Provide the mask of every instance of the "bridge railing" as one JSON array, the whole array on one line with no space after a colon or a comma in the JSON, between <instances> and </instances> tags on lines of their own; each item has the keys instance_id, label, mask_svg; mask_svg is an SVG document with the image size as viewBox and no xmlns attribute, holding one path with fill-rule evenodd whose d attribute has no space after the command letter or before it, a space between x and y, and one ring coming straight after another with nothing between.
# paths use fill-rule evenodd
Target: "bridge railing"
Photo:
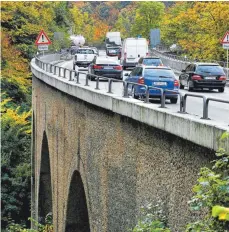
<instances>
[{"instance_id":1,"label":"bridge railing","mask_svg":"<svg viewBox=\"0 0 229 232\"><path fill-rule=\"evenodd\" d=\"M133 85L142 86L145 88L145 96L144 103L150 103L149 99L150 97L150 90L155 89L160 91L160 108L165 108L166 95L167 91L179 95L180 101L180 109L177 113L187 113L186 111L187 101L187 97L203 98L203 115L200 119L210 120L208 117L209 102L212 101L218 102L225 103L229 104L228 100L219 99L210 97L206 97L203 95L192 94L190 93L183 94L179 91L169 90L160 88L137 83L133 82L129 82L112 78L95 75L82 72L58 66L58 65L47 63L49 62L43 62L39 57L35 57L35 62L38 67L47 72L62 78L67 79L70 81L76 81L77 84L81 84L79 79L79 75L81 74L85 75L85 82L84 86L90 86L89 81L92 76L96 81L96 85L95 89L97 90L101 89L99 88L100 80L108 80L108 93L113 94L112 90L112 86L114 82L119 82L123 83L123 92L122 96L125 98L129 98L128 89L129 85Z\"/></svg>"},{"instance_id":2,"label":"bridge railing","mask_svg":"<svg viewBox=\"0 0 229 232\"><path fill-rule=\"evenodd\" d=\"M198 61L196 60L194 60L187 58L171 54L164 53L154 49L150 51L155 55L159 56L164 64L179 72L179 73L189 65L190 63L197 62ZM217 63L221 66L226 74L229 73L229 69L227 67L227 63L223 61L210 60L212 61L202 59L200 61L199 59L198 62L210 62ZM229 81L229 79L226 80Z\"/></svg>"}]
</instances>

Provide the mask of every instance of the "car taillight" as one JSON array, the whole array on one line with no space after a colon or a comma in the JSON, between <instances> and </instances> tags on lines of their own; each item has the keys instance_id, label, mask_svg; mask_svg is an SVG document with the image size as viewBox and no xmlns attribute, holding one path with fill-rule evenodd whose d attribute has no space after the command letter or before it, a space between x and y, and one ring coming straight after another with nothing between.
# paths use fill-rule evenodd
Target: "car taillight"
<instances>
[{"instance_id":1,"label":"car taillight","mask_svg":"<svg viewBox=\"0 0 229 232\"><path fill-rule=\"evenodd\" d=\"M126 59L127 55L126 51L124 54L124 59Z\"/></svg>"},{"instance_id":2,"label":"car taillight","mask_svg":"<svg viewBox=\"0 0 229 232\"><path fill-rule=\"evenodd\" d=\"M178 80L174 80L174 87L179 87L179 81Z\"/></svg>"},{"instance_id":3,"label":"car taillight","mask_svg":"<svg viewBox=\"0 0 229 232\"><path fill-rule=\"evenodd\" d=\"M197 75L193 75L192 78L192 80L201 80L202 79L201 76Z\"/></svg>"},{"instance_id":4,"label":"car taillight","mask_svg":"<svg viewBox=\"0 0 229 232\"><path fill-rule=\"evenodd\" d=\"M159 66L165 66L163 64L159 64Z\"/></svg>"},{"instance_id":5,"label":"car taillight","mask_svg":"<svg viewBox=\"0 0 229 232\"><path fill-rule=\"evenodd\" d=\"M114 66L113 69L118 70L122 70L122 66Z\"/></svg>"},{"instance_id":6,"label":"car taillight","mask_svg":"<svg viewBox=\"0 0 229 232\"><path fill-rule=\"evenodd\" d=\"M138 80L139 85L140 84L144 84L144 78L142 77L141 76Z\"/></svg>"},{"instance_id":7,"label":"car taillight","mask_svg":"<svg viewBox=\"0 0 229 232\"><path fill-rule=\"evenodd\" d=\"M226 76L220 76L219 80L223 81L226 80Z\"/></svg>"},{"instance_id":8,"label":"car taillight","mask_svg":"<svg viewBox=\"0 0 229 232\"><path fill-rule=\"evenodd\" d=\"M104 67L97 65L93 65L93 69L102 69Z\"/></svg>"}]
</instances>

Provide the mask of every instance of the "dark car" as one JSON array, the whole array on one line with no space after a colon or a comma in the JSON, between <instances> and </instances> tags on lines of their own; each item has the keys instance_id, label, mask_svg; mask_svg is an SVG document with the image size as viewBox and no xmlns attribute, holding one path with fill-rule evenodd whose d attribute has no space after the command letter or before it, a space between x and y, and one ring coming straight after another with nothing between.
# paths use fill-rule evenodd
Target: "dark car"
<instances>
[{"instance_id":1,"label":"dark car","mask_svg":"<svg viewBox=\"0 0 229 232\"><path fill-rule=\"evenodd\" d=\"M165 95L166 99L170 99L171 103L175 104L177 103L179 86L179 82L176 78L174 73L171 69L171 68L163 66L164 67L146 66L139 66L134 68L130 74L125 73L126 78L125 81L130 82L132 82L145 85L164 89L165 90L171 90L175 92L171 92L165 91ZM142 86L129 84L128 87L128 94L133 96L132 97L136 99L137 99L141 96L145 97L145 91L146 93L145 87ZM149 92L149 97L152 98L160 98L161 96L161 91L156 89L150 89Z\"/></svg>"},{"instance_id":2,"label":"dark car","mask_svg":"<svg viewBox=\"0 0 229 232\"><path fill-rule=\"evenodd\" d=\"M107 47L106 52L107 56L118 56L120 49L120 47Z\"/></svg>"},{"instance_id":3,"label":"dark car","mask_svg":"<svg viewBox=\"0 0 229 232\"><path fill-rule=\"evenodd\" d=\"M153 66L163 66L163 64L160 58L158 57L151 56L147 56L145 57L141 57L139 60L137 65Z\"/></svg>"},{"instance_id":4,"label":"dark car","mask_svg":"<svg viewBox=\"0 0 229 232\"><path fill-rule=\"evenodd\" d=\"M100 76L108 77L113 78L122 79L122 75L123 69L121 65L119 64L117 60L110 59L107 57L95 57L89 67L89 74L92 74ZM96 78L94 77L90 77L91 80L93 80Z\"/></svg>"},{"instance_id":5,"label":"dark car","mask_svg":"<svg viewBox=\"0 0 229 232\"><path fill-rule=\"evenodd\" d=\"M182 72L179 77L180 83L180 88L183 89L187 87L189 92L195 89L202 89L206 88L210 90L216 89L220 92L224 92L224 90L226 83L226 76L224 72L222 67L219 64L215 63L192 63L187 66L185 70L182 70Z\"/></svg>"}]
</instances>

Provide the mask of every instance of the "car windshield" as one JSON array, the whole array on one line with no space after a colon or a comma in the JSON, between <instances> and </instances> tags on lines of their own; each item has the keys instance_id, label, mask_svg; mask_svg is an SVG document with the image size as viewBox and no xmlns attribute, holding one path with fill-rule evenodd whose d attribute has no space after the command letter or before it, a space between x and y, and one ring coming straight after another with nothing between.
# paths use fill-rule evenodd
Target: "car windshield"
<instances>
[{"instance_id":1,"label":"car windshield","mask_svg":"<svg viewBox=\"0 0 229 232\"><path fill-rule=\"evenodd\" d=\"M224 75L224 72L222 67L218 65L199 65L196 70L196 72L211 74L215 74Z\"/></svg>"},{"instance_id":2,"label":"car windshield","mask_svg":"<svg viewBox=\"0 0 229 232\"><path fill-rule=\"evenodd\" d=\"M76 51L78 52L76 53L81 54L94 54L94 51L89 49L80 49Z\"/></svg>"},{"instance_id":3,"label":"car windshield","mask_svg":"<svg viewBox=\"0 0 229 232\"><path fill-rule=\"evenodd\" d=\"M150 77L148 78L153 77L168 78L175 78L175 75L173 71L168 69L150 69L148 68L144 70L144 76L146 77Z\"/></svg>"},{"instance_id":4,"label":"car windshield","mask_svg":"<svg viewBox=\"0 0 229 232\"><path fill-rule=\"evenodd\" d=\"M146 58L148 59L143 59L143 64L146 65L151 65L158 66L162 64L161 60L156 58Z\"/></svg>"}]
</instances>

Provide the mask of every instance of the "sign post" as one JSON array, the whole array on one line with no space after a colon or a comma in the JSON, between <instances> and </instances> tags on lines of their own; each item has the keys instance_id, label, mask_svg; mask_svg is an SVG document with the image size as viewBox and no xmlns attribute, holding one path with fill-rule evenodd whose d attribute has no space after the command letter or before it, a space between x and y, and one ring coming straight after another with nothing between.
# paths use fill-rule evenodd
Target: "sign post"
<instances>
[{"instance_id":1,"label":"sign post","mask_svg":"<svg viewBox=\"0 0 229 232\"><path fill-rule=\"evenodd\" d=\"M52 44L51 43L50 39L48 37L44 31L42 30L41 30L35 42L35 46L36 45L38 46L38 50L41 51L43 51L43 55L44 55L44 51L47 51L48 49L48 45Z\"/></svg>"},{"instance_id":2,"label":"sign post","mask_svg":"<svg viewBox=\"0 0 229 232\"><path fill-rule=\"evenodd\" d=\"M228 64L228 57L229 43L229 31L227 31L224 36L222 40L221 41L222 46L223 44L223 48L227 50L227 79L229 79L229 75Z\"/></svg>"}]
</instances>

